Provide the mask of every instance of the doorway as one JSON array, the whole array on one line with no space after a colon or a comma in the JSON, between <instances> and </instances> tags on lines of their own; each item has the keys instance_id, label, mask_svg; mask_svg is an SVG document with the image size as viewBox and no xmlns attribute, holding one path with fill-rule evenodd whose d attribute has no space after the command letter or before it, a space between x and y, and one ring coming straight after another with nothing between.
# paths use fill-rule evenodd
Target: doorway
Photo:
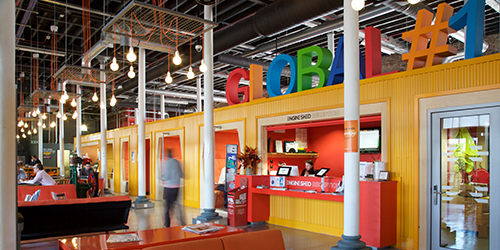
<instances>
[{"instance_id":1,"label":"doorway","mask_svg":"<svg viewBox=\"0 0 500 250\"><path fill-rule=\"evenodd\" d=\"M120 138L120 148L121 146L120 155L120 161L121 183L120 187L121 185L120 191L123 193L127 193L128 195L129 189L129 173L130 157L129 142L129 138L127 137L125 138Z\"/></svg>"},{"instance_id":2,"label":"doorway","mask_svg":"<svg viewBox=\"0 0 500 250\"><path fill-rule=\"evenodd\" d=\"M500 217L498 213L500 206L500 185L493 180L500 178L500 168L497 167L500 162L500 106L479 106L475 106L429 110L429 140L430 144L429 151L429 204L430 217L428 237L430 237L430 249L436 249L440 250L451 249L483 250L490 249L500 249L500 240L497 236L500 232Z\"/></svg>"},{"instance_id":3,"label":"doorway","mask_svg":"<svg viewBox=\"0 0 500 250\"><path fill-rule=\"evenodd\" d=\"M184 177L185 175L183 161L183 140L182 138L183 134L183 130L173 130L166 132L160 132L155 134L156 139L156 143L155 172L154 196L153 198L157 200L163 200L163 192L162 169L163 163L167 161L168 150L171 152L173 158L177 159L181 164L183 171ZM183 188L180 188L178 196L178 204L183 204L183 196L184 198ZM184 181L182 178L181 183L181 187Z\"/></svg>"}]
</instances>

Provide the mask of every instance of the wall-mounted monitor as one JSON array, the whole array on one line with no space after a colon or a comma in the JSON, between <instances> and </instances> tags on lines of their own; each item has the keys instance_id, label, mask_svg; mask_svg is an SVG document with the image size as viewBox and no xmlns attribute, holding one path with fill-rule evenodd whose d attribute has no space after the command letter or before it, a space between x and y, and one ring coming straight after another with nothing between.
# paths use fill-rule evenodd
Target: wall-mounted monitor
<instances>
[{"instance_id":1,"label":"wall-mounted monitor","mask_svg":"<svg viewBox=\"0 0 500 250\"><path fill-rule=\"evenodd\" d=\"M370 129L361 129L359 133L359 141L360 143L359 147L360 153L380 153L381 151L381 129L379 128L372 128Z\"/></svg>"}]
</instances>

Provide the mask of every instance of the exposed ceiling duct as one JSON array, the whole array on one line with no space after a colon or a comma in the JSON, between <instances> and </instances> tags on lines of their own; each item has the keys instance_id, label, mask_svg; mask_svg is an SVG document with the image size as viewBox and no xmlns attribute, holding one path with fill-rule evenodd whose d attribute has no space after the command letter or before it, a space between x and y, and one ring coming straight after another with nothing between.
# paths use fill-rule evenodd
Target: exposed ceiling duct
<instances>
[{"instance_id":1,"label":"exposed ceiling duct","mask_svg":"<svg viewBox=\"0 0 500 250\"><path fill-rule=\"evenodd\" d=\"M153 89L146 89L146 93L160 95L168 96L173 97L185 98L192 99L197 99L197 95L196 94L192 94L176 92L163 90ZM227 101L225 97L213 97L213 101L218 102L222 102L227 103Z\"/></svg>"}]
</instances>

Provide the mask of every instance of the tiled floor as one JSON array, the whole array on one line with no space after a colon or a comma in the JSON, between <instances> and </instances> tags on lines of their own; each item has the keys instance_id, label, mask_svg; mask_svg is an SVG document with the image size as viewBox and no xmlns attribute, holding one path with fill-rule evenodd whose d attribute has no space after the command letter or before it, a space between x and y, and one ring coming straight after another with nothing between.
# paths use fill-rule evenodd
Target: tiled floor
<instances>
[{"instance_id":1,"label":"tiled floor","mask_svg":"<svg viewBox=\"0 0 500 250\"><path fill-rule=\"evenodd\" d=\"M264 224L257 224L239 227L247 232L270 229L278 229L282 231L285 243L286 250L309 250L313 249L324 250L330 250L332 246L336 246L336 242L342 238L316 233L274 225ZM128 224L130 228L129 231L133 231L159 228L163 227L165 210L163 201L151 201L155 203L155 207L147 209L131 209ZM24 244L22 247L23 250L28 250L35 249L40 250L57 249L57 241L49 241L40 243ZM188 224L192 222L192 219L200 215L200 210L190 207L183 207L182 211L184 220ZM221 210L217 210L221 216L227 217L226 211ZM171 226L175 226L179 225L178 219L174 219ZM396 249L394 248L383 248L386 249ZM131 200L135 200L134 196ZM178 213L179 209L175 211Z\"/></svg>"}]
</instances>

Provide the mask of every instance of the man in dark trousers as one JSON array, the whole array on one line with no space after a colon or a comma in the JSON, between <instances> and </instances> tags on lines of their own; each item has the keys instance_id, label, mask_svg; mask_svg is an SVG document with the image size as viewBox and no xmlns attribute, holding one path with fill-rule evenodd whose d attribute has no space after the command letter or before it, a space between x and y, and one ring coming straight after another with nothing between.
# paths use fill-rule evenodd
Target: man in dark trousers
<instances>
[{"instance_id":1,"label":"man in dark trousers","mask_svg":"<svg viewBox=\"0 0 500 250\"><path fill-rule=\"evenodd\" d=\"M167 161L163 163L162 170L162 184L164 188L163 198L166 202L165 227L170 227L171 219L170 212L174 210L174 206L178 196L179 190L181 186L181 179L183 176L181 167L179 161L173 158L171 150L169 148L167 155ZM179 213L180 217L180 223L183 224L182 213Z\"/></svg>"}]
</instances>

